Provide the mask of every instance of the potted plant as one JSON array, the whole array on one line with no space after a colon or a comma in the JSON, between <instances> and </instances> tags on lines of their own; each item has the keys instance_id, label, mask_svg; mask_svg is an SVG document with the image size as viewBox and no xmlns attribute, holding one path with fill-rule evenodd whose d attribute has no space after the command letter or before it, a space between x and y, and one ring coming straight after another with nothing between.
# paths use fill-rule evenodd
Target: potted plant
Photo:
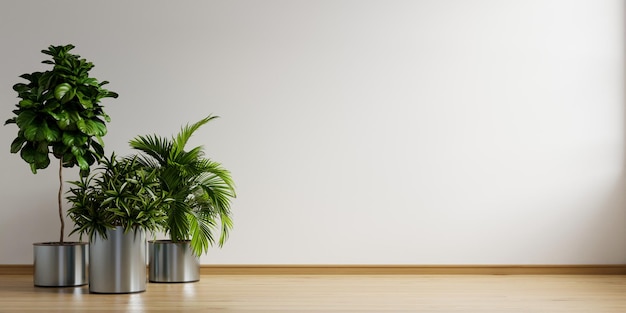
<instances>
[{"instance_id":1,"label":"potted plant","mask_svg":"<svg viewBox=\"0 0 626 313\"><path fill-rule=\"evenodd\" d=\"M47 168L51 161L50 155L58 160L59 168L58 213L61 224L59 242L34 243L34 285L39 286L74 286L86 284L86 263L87 253L86 242L64 242L64 224L62 202L63 182L62 169L78 166L82 175L86 175L90 170L90 166L100 158L103 152L102 137L107 133L106 122L111 121L99 101L105 97L117 98L117 94L102 87L107 81L100 82L88 74L95 65L70 51L75 47L71 44L63 46L52 46L41 52L50 56L53 60L45 60L41 63L53 65L51 70L20 75L28 82L15 84L13 88L18 94L19 102L13 112L15 116L7 120L4 125L15 124L19 127L17 136L11 144L10 153L20 153L21 158L29 164L32 173L36 174L37 170Z\"/></svg>"},{"instance_id":2,"label":"potted plant","mask_svg":"<svg viewBox=\"0 0 626 313\"><path fill-rule=\"evenodd\" d=\"M234 184L229 171L223 168L221 164L204 157L203 147L199 146L185 151L186 143L198 128L217 117L209 116L194 124L184 126L175 137L168 138L155 135L139 136L130 141L131 147L140 151L139 160L146 167L155 170L162 189L169 201L164 206L166 218L162 228L170 239L149 242L149 281L154 282L190 282L199 280L199 256L208 251L209 246L215 243L215 230L220 232L218 243L220 248L224 243L232 226L230 202L235 196Z\"/></svg>"},{"instance_id":3,"label":"potted plant","mask_svg":"<svg viewBox=\"0 0 626 313\"><path fill-rule=\"evenodd\" d=\"M67 212L75 224L74 233L79 233L81 237L86 234L90 239L89 260L90 273L89 278L89 290L93 293L132 293L145 291L146 279L146 232L156 232L165 218L163 207L165 199L158 180L156 170L149 169L140 164L136 156L119 158L114 154L109 158L104 158L101 165L88 176L82 177L77 181L73 181L67 199L73 205Z\"/></svg>"}]
</instances>

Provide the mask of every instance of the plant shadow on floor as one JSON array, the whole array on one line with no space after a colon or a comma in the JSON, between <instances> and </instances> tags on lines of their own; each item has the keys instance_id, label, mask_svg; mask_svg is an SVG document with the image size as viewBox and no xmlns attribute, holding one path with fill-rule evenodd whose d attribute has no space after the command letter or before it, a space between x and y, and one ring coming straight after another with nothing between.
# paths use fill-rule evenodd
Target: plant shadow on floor
<instances>
[{"instance_id":1,"label":"plant shadow on floor","mask_svg":"<svg viewBox=\"0 0 626 313\"><path fill-rule=\"evenodd\" d=\"M40 293L63 294L89 294L89 290L87 285L83 286L69 287L40 287L34 286L30 287L33 288L35 293ZM3 289L1 288L0 288L1 291Z\"/></svg>"}]
</instances>

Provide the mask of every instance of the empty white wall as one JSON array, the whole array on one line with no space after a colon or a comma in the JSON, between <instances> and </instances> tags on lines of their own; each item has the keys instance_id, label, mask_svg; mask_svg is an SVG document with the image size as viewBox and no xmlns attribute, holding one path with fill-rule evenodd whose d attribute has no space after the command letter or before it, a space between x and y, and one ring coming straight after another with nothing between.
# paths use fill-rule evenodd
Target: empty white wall
<instances>
[{"instance_id":1,"label":"empty white wall","mask_svg":"<svg viewBox=\"0 0 626 313\"><path fill-rule=\"evenodd\" d=\"M191 143L205 145L209 155L233 172L239 195L234 202L235 228L226 246L202 257L204 264L626 264L624 61L624 3L618 0L555 0L287 1L69 1L8 0L0 2L0 97L2 122L10 117L16 95L11 88L21 74L43 68L41 50L52 44L75 43L77 52L95 63L94 76L111 81L110 88L120 93L120 98L104 102L112 119L106 139L108 152L128 153L127 140L141 133L173 134L183 124L212 113L223 117L201 130ZM17 128L13 125L0 128L1 172L0 264L31 263L32 242L57 240L55 167L34 176L19 156L8 153ZM65 172L70 180L76 169Z\"/></svg>"}]
</instances>

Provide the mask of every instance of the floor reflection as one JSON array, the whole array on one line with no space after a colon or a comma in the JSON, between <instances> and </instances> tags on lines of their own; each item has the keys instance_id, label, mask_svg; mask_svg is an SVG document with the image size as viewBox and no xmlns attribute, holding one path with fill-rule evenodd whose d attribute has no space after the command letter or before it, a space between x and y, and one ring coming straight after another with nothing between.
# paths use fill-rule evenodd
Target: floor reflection
<instances>
[{"instance_id":1,"label":"floor reflection","mask_svg":"<svg viewBox=\"0 0 626 313\"><path fill-rule=\"evenodd\" d=\"M187 298L191 298L195 297L196 293L196 284L192 283L187 283L182 285L183 287L182 289L184 297Z\"/></svg>"}]
</instances>

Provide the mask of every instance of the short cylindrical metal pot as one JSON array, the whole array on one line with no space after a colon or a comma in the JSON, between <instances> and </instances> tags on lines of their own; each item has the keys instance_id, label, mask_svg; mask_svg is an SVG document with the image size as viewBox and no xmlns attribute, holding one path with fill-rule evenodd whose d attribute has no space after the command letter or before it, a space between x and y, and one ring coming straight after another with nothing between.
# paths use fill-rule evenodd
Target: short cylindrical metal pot
<instances>
[{"instance_id":1,"label":"short cylindrical metal pot","mask_svg":"<svg viewBox=\"0 0 626 313\"><path fill-rule=\"evenodd\" d=\"M95 236L90 243L90 247L89 260L90 258L89 291L92 293L134 293L146 291L146 239L144 230L130 230L125 233L123 227L115 227L117 228L107 230L107 238L105 239L98 235Z\"/></svg>"},{"instance_id":2,"label":"short cylindrical metal pot","mask_svg":"<svg viewBox=\"0 0 626 313\"><path fill-rule=\"evenodd\" d=\"M148 242L149 258L149 282L168 283L197 282L200 278L200 269L199 259L192 251L189 242L173 242L169 240L158 240Z\"/></svg>"},{"instance_id":3,"label":"short cylindrical metal pot","mask_svg":"<svg viewBox=\"0 0 626 313\"><path fill-rule=\"evenodd\" d=\"M42 243L33 243L34 257L34 285L42 287L60 287L81 286L87 284L88 243L84 242L66 242L62 243L54 242L46 242Z\"/></svg>"}]
</instances>

